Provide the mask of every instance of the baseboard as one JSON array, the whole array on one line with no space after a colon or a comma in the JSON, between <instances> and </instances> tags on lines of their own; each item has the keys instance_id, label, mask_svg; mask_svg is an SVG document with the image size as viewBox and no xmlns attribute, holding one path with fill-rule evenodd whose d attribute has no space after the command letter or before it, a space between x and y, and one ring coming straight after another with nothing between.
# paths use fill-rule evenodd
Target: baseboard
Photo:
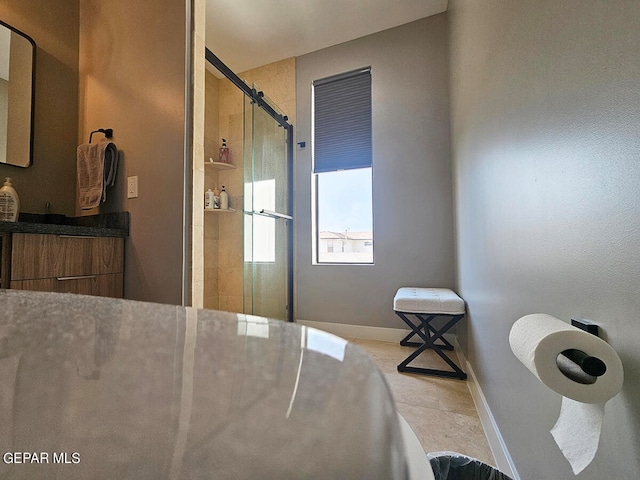
<instances>
[{"instance_id":1,"label":"baseboard","mask_svg":"<svg viewBox=\"0 0 640 480\"><path fill-rule=\"evenodd\" d=\"M303 320L295 320L298 324L318 329L338 336L347 339L353 338L357 339L374 340L388 342L397 343L408 335L412 330L407 329L367 326ZM444 334L443 337L454 345L457 343L455 334Z\"/></svg>"},{"instance_id":2,"label":"baseboard","mask_svg":"<svg viewBox=\"0 0 640 480\"><path fill-rule=\"evenodd\" d=\"M471 365L464 356L460 348L456 337L453 342L458 357L461 364L466 366L466 371L468 376L467 381L468 386L491 450L495 460L497 468L515 480L520 480L520 478L490 409Z\"/></svg>"},{"instance_id":3,"label":"baseboard","mask_svg":"<svg viewBox=\"0 0 640 480\"><path fill-rule=\"evenodd\" d=\"M296 323L328 332L346 339L353 338L383 341L390 342L398 342L411 332L409 329L404 329L368 326L344 324L325 322L302 320L296 320Z\"/></svg>"}]
</instances>

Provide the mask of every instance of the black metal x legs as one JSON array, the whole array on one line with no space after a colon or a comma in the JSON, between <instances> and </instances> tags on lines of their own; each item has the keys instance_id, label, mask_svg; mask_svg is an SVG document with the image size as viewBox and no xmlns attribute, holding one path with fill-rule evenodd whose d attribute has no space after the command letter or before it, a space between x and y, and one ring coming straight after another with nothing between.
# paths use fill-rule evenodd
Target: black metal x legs
<instances>
[{"instance_id":1,"label":"black metal x legs","mask_svg":"<svg viewBox=\"0 0 640 480\"><path fill-rule=\"evenodd\" d=\"M402 362L398 365L397 370L401 372L425 374L465 380L467 376L456 363L451 360L444 352L444 350L453 350L453 345L442 336L464 316L465 314L453 315L420 313L394 312L413 330L404 338L400 341L400 345L419 347ZM452 369L451 371L408 366L410 363L428 348L433 349ZM434 319L441 316L449 316L452 318L444 325L438 330L430 324ZM417 334L423 341L423 343L408 341ZM415 323L406 315L414 315L419 321L419 323Z\"/></svg>"}]
</instances>

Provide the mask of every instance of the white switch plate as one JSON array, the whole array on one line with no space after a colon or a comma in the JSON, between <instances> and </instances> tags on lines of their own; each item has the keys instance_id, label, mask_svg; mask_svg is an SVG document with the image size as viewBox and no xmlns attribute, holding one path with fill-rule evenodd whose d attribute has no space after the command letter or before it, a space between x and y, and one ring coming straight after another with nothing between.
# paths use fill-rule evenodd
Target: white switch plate
<instances>
[{"instance_id":1,"label":"white switch plate","mask_svg":"<svg viewBox=\"0 0 640 480\"><path fill-rule=\"evenodd\" d=\"M131 176L127 178L127 198L137 198L138 196L138 176Z\"/></svg>"}]
</instances>

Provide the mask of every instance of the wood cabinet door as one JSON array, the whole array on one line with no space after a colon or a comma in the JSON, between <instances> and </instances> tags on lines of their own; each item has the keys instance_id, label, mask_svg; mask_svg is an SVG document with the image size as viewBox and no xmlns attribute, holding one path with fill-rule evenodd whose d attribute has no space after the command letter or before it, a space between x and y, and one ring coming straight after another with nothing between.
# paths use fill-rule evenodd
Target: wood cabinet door
<instances>
[{"instance_id":1,"label":"wood cabinet door","mask_svg":"<svg viewBox=\"0 0 640 480\"><path fill-rule=\"evenodd\" d=\"M87 276L51 278L11 281L11 288L22 290L80 294L119 298L123 298L123 273L116 274L92 275Z\"/></svg>"},{"instance_id":2,"label":"wood cabinet door","mask_svg":"<svg viewBox=\"0 0 640 480\"><path fill-rule=\"evenodd\" d=\"M9 277L10 255L11 250L10 245L11 235L6 233L0 233L0 288L9 288Z\"/></svg>"},{"instance_id":3,"label":"wood cabinet door","mask_svg":"<svg viewBox=\"0 0 640 480\"><path fill-rule=\"evenodd\" d=\"M12 282L19 280L106 274L123 272L123 260L124 242L123 238L107 237L94 237L64 236L44 234L28 234L18 233L12 235L12 247L11 278Z\"/></svg>"}]
</instances>

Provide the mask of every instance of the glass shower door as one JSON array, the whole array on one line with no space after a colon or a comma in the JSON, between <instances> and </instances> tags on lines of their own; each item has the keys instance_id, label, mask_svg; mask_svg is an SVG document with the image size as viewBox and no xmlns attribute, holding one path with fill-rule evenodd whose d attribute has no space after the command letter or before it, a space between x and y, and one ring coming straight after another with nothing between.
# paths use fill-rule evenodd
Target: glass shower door
<instances>
[{"instance_id":1,"label":"glass shower door","mask_svg":"<svg viewBox=\"0 0 640 480\"><path fill-rule=\"evenodd\" d=\"M245 96L245 157L244 180L245 184L244 203L244 311L251 314L285 320L289 319L290 277L291 273L290 256L290 232L292 221L289 198L289 182L287 142L287 131L267 113Z\"/></svg>"}]
</instances>

